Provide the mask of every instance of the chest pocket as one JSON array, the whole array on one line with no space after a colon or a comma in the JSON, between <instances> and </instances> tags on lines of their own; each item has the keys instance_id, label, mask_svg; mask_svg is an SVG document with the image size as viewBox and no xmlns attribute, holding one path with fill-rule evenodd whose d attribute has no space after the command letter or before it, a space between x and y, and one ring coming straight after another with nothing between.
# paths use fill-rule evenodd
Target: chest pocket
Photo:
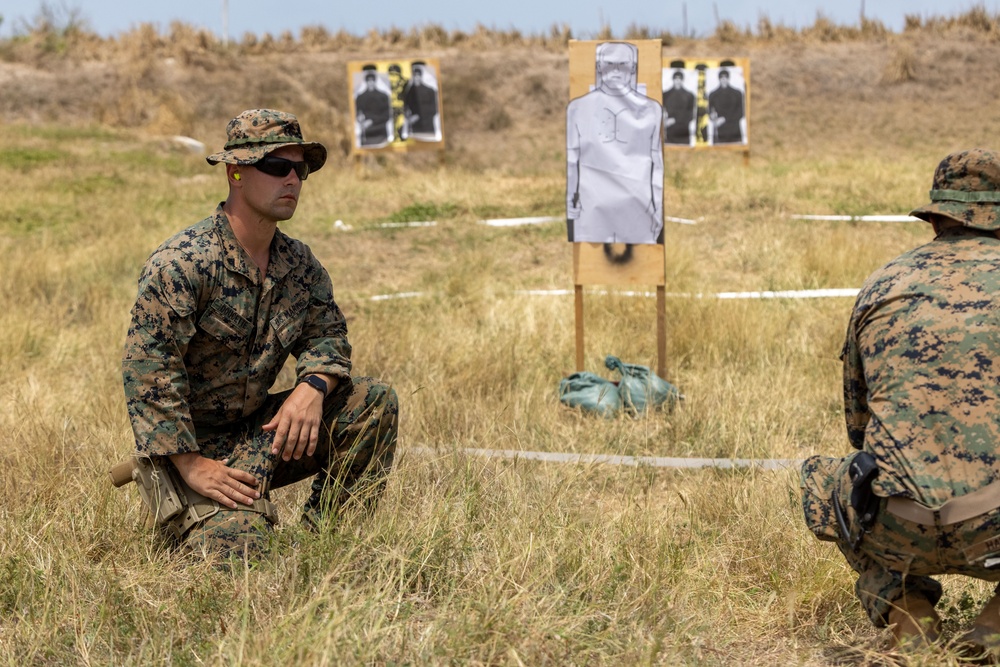
<instances>
[{"instance_id":1,"label":"chest pocket","mask_svg":"<svg viewBox=\"0 0 1000 667\"><path fill-rule=\"evenodd\" d=\"M229 305L220 299L212 302L200 319L198 325L207 334L229 348L235 351L241 351L246 348L249 336L253 328L252 323L241 315Z\"/></svg>"},{"instance_id":2,"label":"chest pocket","mask_svg":"<svg viewBox=\"0 0 1000 667\"><path fill-rule=\"evenodd\" d=\"M280 311L273 315L270 320L270 325L274 334L284 350L289 351L300 338L304 328L307 312L306 301L300 301L288 308Z\"/></svg>"}]
</instances>

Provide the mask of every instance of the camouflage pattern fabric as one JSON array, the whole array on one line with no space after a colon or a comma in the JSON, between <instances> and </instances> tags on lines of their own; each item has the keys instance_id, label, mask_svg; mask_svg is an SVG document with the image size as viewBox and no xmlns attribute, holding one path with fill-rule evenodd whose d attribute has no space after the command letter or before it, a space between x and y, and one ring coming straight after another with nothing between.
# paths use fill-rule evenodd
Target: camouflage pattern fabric
<instances>
[{"instance_id":1,"label":"camouflage pattern fabric","mask_svg":"<svg viewBox=\"0 0 1000 667\"><path fill-rule=\"evenodd\" d=\"M944 229L934 241L908 252L874 273L866 282L857 299L848 328L843 354L845 411L850 444L873 454L881 471L873 486L878 496L907 496L931 508L1000 480L1000 318L1000 273L995 266L1000 254L1000 241L992 233L957 227Z\"/></svg>"},{"instance_id":2,"label":"camouflage pattern fabric","mask_svg":"<svg viewBox=\"0 0 1000 667\"><path fill-rule=\"evenodd\" d=\"M225 428L260 410L268 398L268 392L288 356L295 356L298 379L317 372L347 381L352 363L345 318L335 302L329 275L306 245L277 231L271 245L269 266L264 280L236 239L220 204L213 215L169 239L149 257L141 276L123 354L123 379L127 407L140 456L164 456L200 450L200 443L211 431Z\"/></svg>"},{"instance_id":3,"label":"camouflage pattern fabric","mask_svg":"<svg viewBox=\"0 0 1000 667\"><path fill-rule=\"evenodd\" d=\"M905 254L874 273L860 290L848 328L843 354L845 413L850 444L875 456L880 472L871 487L879 497L903 496L931 508L1000 481L1000 318L1000 272L996 271L1000 242L992 233L973 228L943 225L936 239ZM1000 571L986 566L1000 548L1000 511L995 510L952 526L925 526L894 517L882 506L871 532L864 535L855 551L841 533L834 512L834 503L839 502L854 539L861 530L849 501L851 488L847 471L851 458L811 457L802 466L802 497L806 523L818 538L835 542L859 576L855 589L874 624L884 626L890 603L905 593L921 592L936 604L941 588L932 575L961 574L992 581L1000 580ZM940 185L962 187L961 182Z\"/></svg>"},{"instance_id":4,"label":"camouflage pattern fabric","mask_svg":"<svg viewBox=\"0 0 1000 667\"><path fill-rule=\"evenodd\" d=\"M968 227L985 230L1000 230L1000 154L990 150L978 148L949 155L943 160L936 169L930 193L931 203L912 211L911 215L926 220L935 215L946 217Z\"/></svg>"},{"instance_id":5,"label":"camouflage pattern fabric","mask_svg":"<svg viewBox=\"0 0 1000 667\"><path fill-rule=\"evenodd\" d=\"M304 159L309 166L310 173L319 171L327 160L327 149L319 142L304 142L298 119L290 113L267 109L252 109L242 112L227 125L227 141L222 151L210 155L206 159L211 166L221 162L242 165L251 165L278 148L291 145L302 146L304 153Z\"/></svg>"},{"instance_id":6,"label":"camouflage pattern fabric","mask_svg":"<svg viewBox=\"0 0 1000 667\"><path fill-rule=\"evenodd\" d=\"M341 508L354 500L370 508L378 499L393 461L398 427L398 401L394 390L370 378L355 378L350 382L339 383L324 401L324 414L320 440L314 455L286 461L271 454L274 432L262 432L260 427L272 419L291 391L270 395L261 408L242 423L233 425L230 433L217 434L206 441L201 454L217 460L230 458L229 466L249 472L257 478L262 495L269 498L272 490L312 477L311 493L303 509L303 518L308 528L318 529ZM260 513L235 510L223 510L190 530L182 545L184 551L195 553L212 553L238 557L258 555L267 549L272 536L272 527Z\"/></svg>"},{"instance_id":7,"label":"camouflage pattern fabric","mask_svg":"<svg viewBox=\"0 0 1000 667\"><path fill-rule=\"evenodd\" d=\"M872 622L878 627L885 627L891 603L906 594L922 594L936 605L942 594L941 584L931 577L938 574L959 574L990 581L1000 581L1000 568L987 567L988 559L1000 557L1000 508L963 522L947 526L926 526L898 518L884 509L885 501L870 532L864 533L856 552L840 534L832 503L838 499L853 539L861 532L857 516L849 502L851 487L848 471L852 455L844 458L811 456L802 466L803 507L806 523L819 539L835 542L851 567L859 574L855 587L857 595Z\"/></svg>"}]
</instances>

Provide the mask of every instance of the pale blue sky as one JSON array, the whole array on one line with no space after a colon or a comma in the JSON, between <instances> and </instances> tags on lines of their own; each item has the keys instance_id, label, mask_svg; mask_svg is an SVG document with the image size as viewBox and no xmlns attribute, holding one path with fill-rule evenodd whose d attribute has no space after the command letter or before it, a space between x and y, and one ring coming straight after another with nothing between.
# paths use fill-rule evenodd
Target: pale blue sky
<instances>
[{"instance_id":1,"label":"pale blue sky","mask_svg":"<svg viewBox=\"0 0 1000 667\"><path fill-rule=\"evenodd\" d=\"M437 23L448 29L472 30L477 23L501 29L516 28L527 34L547 31L554 24L569 24L577 38L587 39L606 22L619 35L632 23L681 34L685 5L688 30L702 36L714 31L717 16L741 26L755 26L761 14L769 17L772 22L797 27L812 24L820 12L839 24L857 24L863 3L867 17L879 19L895 32L901 30L906 15L937 16L958 14L980 4L993 14L1000 12L1000 0L757 0L502 0L486 2L473 0L383 0L379 2L349 2L334 0L228 0L229 36L237 38L246 32L277 34L288 29L297 35L302 26L321 25L334 32L342 28L359 35L373 28L408 27ZM164 32L174 19L223 34L223 0L176 0L153 2L138 0L46 0L52 9L77 9L93 30L103 35L117 34L145 21L159 25ZM0 0L0 36L10 36L19 25L37 14L42 0Z\"/></svg>"}]
</instances>

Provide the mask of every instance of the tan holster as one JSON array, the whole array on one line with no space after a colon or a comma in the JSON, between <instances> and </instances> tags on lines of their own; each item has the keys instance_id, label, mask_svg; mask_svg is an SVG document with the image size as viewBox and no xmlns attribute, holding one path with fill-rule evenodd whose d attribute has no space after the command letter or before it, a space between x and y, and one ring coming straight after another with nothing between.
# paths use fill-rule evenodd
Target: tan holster
<instances>
[{"instance_id":1,"label":"tan holster","mask_svg":"<svg viewBox=\"0 0 1000 667\"><path fill-rule=\"evenodd\" d=\"M134 481L137 486L142 500L150 511L157 525L161 526L179 540L195 525L219 512L222 508L219 503L194 491L185 483L171 462L158 462L148 457L133 456L114 466L109 472L113 485L119 487ZM265 497L256 500L249 506L238 503L236 508L226 508L226 510L252 511L263 515L270 524L276 524L278 519L275 505Z\"/></svg>"}]
</instances>

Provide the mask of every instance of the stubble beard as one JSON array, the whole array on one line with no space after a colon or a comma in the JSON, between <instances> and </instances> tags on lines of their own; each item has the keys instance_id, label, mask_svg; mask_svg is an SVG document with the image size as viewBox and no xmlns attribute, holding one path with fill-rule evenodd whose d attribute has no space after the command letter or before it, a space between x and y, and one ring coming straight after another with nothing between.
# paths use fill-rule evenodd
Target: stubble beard
<instances>
[{"instance_id":1,"label":"stubble beard","mask_svg":"<svg viewBox=\"0 0 1000 667\"><path fill-rule=\"evenodd\" d=\"M272 204L271 208L275 222L285 221L292 218L297 207L297 200L284 199L279 197Z\"/></svg>"}]
</instances>

